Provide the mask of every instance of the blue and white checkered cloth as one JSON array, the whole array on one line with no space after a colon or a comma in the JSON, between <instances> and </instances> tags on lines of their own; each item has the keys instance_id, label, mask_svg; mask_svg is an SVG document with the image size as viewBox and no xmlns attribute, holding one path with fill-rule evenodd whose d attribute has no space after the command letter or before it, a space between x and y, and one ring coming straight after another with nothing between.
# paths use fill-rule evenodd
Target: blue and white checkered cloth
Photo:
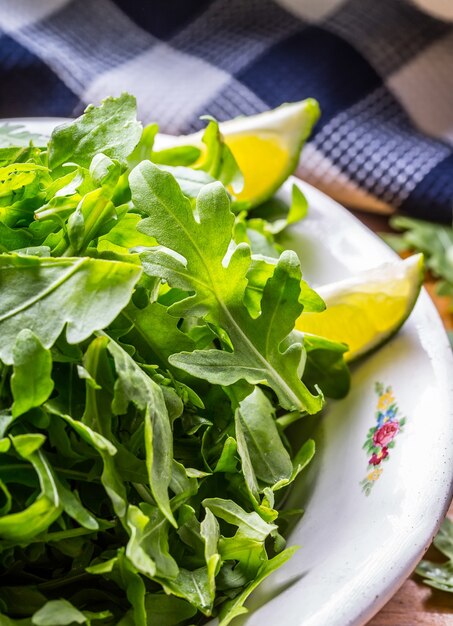
<instances>
[{"instance_id":1,"label":"blue and white checkered cloth","mask_svg":"<svg viewBox=\"0 0 453 626\"><path fill-rule=\"evenodd\" d=\"M318 99L324 114L305 150L299 172L304 178L350 206L385 212L399 209L418 217L451 222L453 198L453 24L420 11L408 0L113 0L0 0L0 117L23 116L69 116L80 113L86 104L126 90L136 95L142 120L159 122L162 132L187 133L201 127L200 114L208 113L223 121L239 114L251 114L310 96Z\"/></svg>"}]
</instances>

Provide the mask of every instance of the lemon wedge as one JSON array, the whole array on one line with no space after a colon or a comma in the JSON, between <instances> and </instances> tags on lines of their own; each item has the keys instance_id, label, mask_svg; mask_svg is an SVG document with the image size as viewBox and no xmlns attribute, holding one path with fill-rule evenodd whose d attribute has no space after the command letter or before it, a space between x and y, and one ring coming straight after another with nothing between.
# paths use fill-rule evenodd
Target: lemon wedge
<instances>
[{"instance_id":1,"label":"lemon wedge","mask_svg":"<svg viewBox=\"0 0 453 626\"><path fill-rule=\"evenodd\" d=\"M239 194L235 194L236 199L250 206L255 206L271 196L293 172L297 166L303 145L319 118L320 110L317 101L313 99L307 99L300 102L283 105L273 110L252 116L237 118L220 124L220 129L239 166L244 177L244 188Z\"/></svg>"},{"instance_id":2,"label":"lemon wedge","mask_svg":"<svg viewBox=\"0 0 453 626\"><path fill-rule=\"evenodd\" d=\"M301 331L345 343L349 346L349 351L345 353L345 360L351 361L378 347L395 334L409 316L415 304L423 282L424 267L423 255L419 254L398 262L385 264L377 268L362 272L354 277L325 286L317 290L326 303L326 310L320 313L302 313L296 323L296 328Z\"/></svg>"},{"instance_id":3,"label":"lemon wedge","mask_svg":"<svg viewBox=\"0 0 453 626\"><path fill-rule=\"evenodd\" d=\"M284 182L297 166L303 145L320 116L320 109L316 100L310 98L299 102L284 104L275 109L251 116L238 117L232 120L220 123L220 131L234 156L244 177L244 186L241 192L236 194L233 190L229 189L236 200L244 204L244 208L250 208L259 204L270 197ZM155 149L168 148L177 145L194 145L202 151L201 161L206 147L202 142L203 131L188 135L175 137L164 135L158 135L155 140Z\"/></svg>"}]
</instances>

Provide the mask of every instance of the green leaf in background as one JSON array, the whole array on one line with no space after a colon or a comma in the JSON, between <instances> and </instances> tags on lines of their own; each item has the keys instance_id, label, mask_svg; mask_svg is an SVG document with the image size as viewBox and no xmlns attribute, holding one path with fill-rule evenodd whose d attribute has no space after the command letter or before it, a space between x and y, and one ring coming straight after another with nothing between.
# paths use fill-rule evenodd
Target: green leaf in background
<instances>
[{"instance_id":1,"label":"green leaf in background","mask_svg":"<svg viewBox=\"0 0 453 626\"><path fill-rule=\"evenodd\" d=\"M100 434L90 428L82 422L77 420L73 420L70 416L62 414L56 411L49 406L50 412L57 415L72 427L77 434L95 450L99 453L103 463L103 470L101 479L115 512L120 520L124 523L127 510L127 496L123 481L113 458L117 453L116 447L107 439Z\"/></svg>"},{"instance_id":2,"label":"green leaf in background","mask_svg":"<svg viewBox=\"0 0 453 626\"><path fill-rule=\"evenodd\" d=\"M445 562L441 563L435 563L423 559L416 568L416 573L422 577L424 583L434 588L453 593L453 521L446 517L434 541L434 546L449 559Z\"/></svg>"},{"instance_id":3,"label":"green leaf in background","mask_svg":"<svg viewBox=\"0 0 453 626\"><path fill-rule=\"evenodd\" d=\"M12 407L12 416L16 417L34 407L38 407L46 401L55 387L51 377L52 361L50 351L44 348L34 333L27 328L18 333L13 350L14 369L11 379L11 389L14 400Z\"/></svg>"},{"instance_id":4,"label":"green leaf in background","mask_svg":"<svg viewBox=\"0 0 453 626\"><path fill-rule=\"evenodd\" d=\"M62 124L53 131L48 148L48 160L50 168L55 169L67 162L76 163L84 167L89 167L92 159L96 154L100 153L124 163L139 142L142 132L142 126L136 119L136 99L127 93L117 98L106 98L99 107L88 106L84 114L76 120Z\"/></svg>"},{"instance_id":5,"label":"green leaf in background","mask_svg":"<svg viewBox=\"0 0 453 626\"><path fill-rule=\"evenodd\" d=\"M410 251L422 252L425 258L426 266L439 281L437 287L439 295L444 295L453 298L453 228L441 224L400 216L391 217L390 225L398 231L403 231L402 234L381 234L385 241L399 253Z\"/></svg>"},{"instance_id":6,"label":"green leaf in background","mask_svg":"<svg viewBox=\"0 0 453 626\"><path fill-rule=\"evenodd\" d=\"M2 148L11 146L16 148L22 146L28 146L32 143L38 146L44 146L48 143L48 138L38 134L29 132L23 124L15 124L7 122L0 124L0 147Z\"/></svg>"},{"instance_id":7,"label":"green leaf in background","mask_svg":"<svg viewBox=\"0 0 453 626\"><path fill-rule=\"evenodd\" d=\"M46 457L39 449L45 441L45 437L40 434L31 434L27 435L18 435L11 438L14 446L19 455L30 462L38 475L42 494L48 498L57 507L61 507L67 514L78 522L82 526L90 530L97 530L99 525L95 518L90 513L81 503L77 495L64 486L55 474Z\"/></svg>"},{"instance_id":8,"label":"green leaf in background","mask_svg":"<svg viewBox=\"0 0 453 626\"><path fill-rule=\"evenodd\" d=\"M28 328L34 333L45 348L51 347L65 326L68 343L78 343L87 338L95 331L106 327L118 314L130 299L133 289L141 274L141 268L133 264L86 258L47 258L0 255L0 287L4 295L0 307L0 330L2 337L0 348L0 358L10 365L14 360L13 351L18 333L24 328ZM80 292L84 294L83 300L79 296Z\"/></svg>"}]
</instances>

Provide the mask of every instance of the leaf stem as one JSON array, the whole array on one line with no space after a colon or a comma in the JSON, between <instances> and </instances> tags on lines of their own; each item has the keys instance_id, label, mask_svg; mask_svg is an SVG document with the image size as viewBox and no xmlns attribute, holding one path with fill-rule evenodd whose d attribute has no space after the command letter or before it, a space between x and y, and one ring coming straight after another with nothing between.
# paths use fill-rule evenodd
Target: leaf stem
<instances>
[{"instance_id":1,"label":"leaf stem","mask_svg":"<svg viewBox=\"0 0 453 626\"><path fill-rule=\"evenodd\" d=\"M139 483L132 483L132 484L135 489L142 499L149 504L154 505L156 504L154 499L152 498L151 494L145 486Z\"/></svg>"}]
</instances>

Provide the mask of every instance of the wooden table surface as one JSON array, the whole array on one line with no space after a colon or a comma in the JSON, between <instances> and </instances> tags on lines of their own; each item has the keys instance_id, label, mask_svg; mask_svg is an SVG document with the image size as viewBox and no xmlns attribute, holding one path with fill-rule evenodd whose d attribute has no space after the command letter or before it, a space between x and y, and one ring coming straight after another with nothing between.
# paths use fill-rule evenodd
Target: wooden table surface
<instances>
[{"instance_id":1,"label":"wooden table surface","mask_svg":"<svg viewBox=\"0 0 453 626\"><path fill-rule=\"evenodd\" d=\"M435 590L422 584L418 576L412 575L402 586L382 610L369 622L367 626L453 626L453 595ZM434 281L428 277L425 284L441 315L443 321L447 329L453 330L453 315L449 309L449 299L435 295ZM354 212L357 217L375 232L381 232L390 231L386 217ZM433 560L439 560L439 554L432 546L427 553L427 557ZM449 511L449 515L453 520L453 503Z\"/></svg>"}]
</instances>

